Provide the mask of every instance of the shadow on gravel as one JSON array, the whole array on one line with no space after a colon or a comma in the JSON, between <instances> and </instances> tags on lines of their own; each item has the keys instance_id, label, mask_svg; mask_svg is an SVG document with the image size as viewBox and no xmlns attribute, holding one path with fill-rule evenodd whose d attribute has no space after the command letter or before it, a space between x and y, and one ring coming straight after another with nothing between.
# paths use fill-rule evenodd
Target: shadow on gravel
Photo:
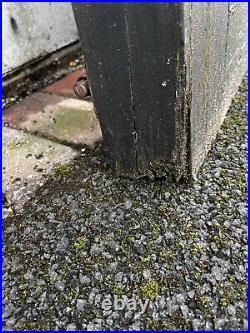
<instances>
[{"instance_id":1,"label":"shadow on gravel","mask_svg":"<svg viewBox=\"0 0 250 333\"><path fill-rule=\"evenodd\" d=\"M223 126L195 182L189 185L176 185L168 181L132 180L115 178L103 159L100 146L94 151L87 151L71 165L59 165L49 180L23 209L12 217L3 221L3 315L5 328L18 330L71 329L151 329L155 330L164 329L247 329L247 186L246 182L247 164L247 121L246 80L234 100ZM115 296L146 300L150 303L142 315L138 309L130 310L126 307L118 312L111 307L108 311L102 308L102 301L107 297L112 300Z\"/></svg>"}]
</instances>

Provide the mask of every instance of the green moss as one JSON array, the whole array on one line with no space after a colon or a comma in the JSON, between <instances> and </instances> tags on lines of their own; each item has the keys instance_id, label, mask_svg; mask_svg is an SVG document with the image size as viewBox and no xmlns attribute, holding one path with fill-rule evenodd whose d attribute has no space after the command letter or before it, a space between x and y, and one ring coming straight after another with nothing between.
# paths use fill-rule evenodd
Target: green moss
<instances>
[{"instance_id":1,"label":"green moss","mask_svg":"<svg viewBox=\"0 0 250 333\"><path fill-rule=\"evenodd\" d=\"M73 288L71 288L69 292L69 294L72 298L76 298L75 299L79 297L79 291L77 289Z\"/></svg>"},{"instance_id":2,"label":"green moss","mask_svg":"<svg viewBox=\"0 0 250 333\"><path fill-rule=\"evenodd\" d=\"M169 209L169 205L167 203L163 203L158 207L159 209L162 213L166 213Z\"/></svg>"},{"instance_id":3,"label":"green moss","mask_svg":"<svg viewBox=\"0 0 250 333\"><path fill-rule=\"evenodd\" d=\"M127 241L131 244L135 244L136 240L134 237L135 236L130 235L127 237Z\"/></svg>"},{"instance_id":4,"label":"green moss","mask_svg":"<svg viewBox=\"0 0 250 333\"><path fill-rule=\"evenodd\" d=\"M163 249L163 250L159 252L161 253L159 253L161 258L168 260L171 260L175 258L175 256L173 252L169 250Z\"/></svg>"},{"instance_id":5,"label":"green moss","mask_svg":"<svg viewBox=\"0 0 250 333\"><path fill-rule=\"evenodd\" d=\"M73 168L71 165L59 164L60 165L56 166L55 170L56 174L61 175L61 174L63 175L68 174L72 172Z\"/></svg>"},{"instance_id":6,"label":"green moss","mask_svg":"<svg viewBox=\"0 0 250 333\"><path fill-rule=\"evenodd\" d=\"M166 162L167 161L161 160L163 161L158 161L150 162L149 166L151 171L158 177L165 177L168 173L169 172L168 165Z\"/></svg>"},{"instance_id":7,"label":"green moss","mask_svg":"<svg viewBox=\"0 0 250 333\"><path fill-rule=\"evenodd\" d=\"M238 188L241 192L246 194L247 192L247 184L245 174L241 174L243 175L238 175L240 176L236 178L235 183Z\"/></svg>"},{"instance_id":8,"label":"green moss","mask_svg":"<svg viewBox=\"0 0 250 333\"><path fill-rule=\"evenodd\" d=\"M222 191L221 193L221 197L224 201L228 201L230 197L228 193L228 191Z\"/></svg>"},{"instance_id":9,"label":"green moss","mask_svg":"<svg viewBox=\"0 0 250 333\"><path fill-rule=\"evenodd\" d=\"M133 200L133 208L140 208L141 207L141 203L135 200L134 202Z\"/></svg>"},{"instance_id":10,"label":"green moss","mask_svg":"<svg viewBox=\"0 0 250 333\"><path fill-rule=\"evenodd\" d=\"M220 298L219 303L219 304L222 309L227 307L232 301L233 299L236 301L247 301L247 283L245 282L240 283L242 284L235 284L236 279L235 276L230 276L229 280L234 283L233 285L229 285L223 286L223 293Z\"/></svg>"},{"instance_id":11,"label":"green moss","mask_svg":"<svg viewBox=\"0 0 250 333\"><path fill-rule=\"evenodd\" d=\"M242 127L242 129L247 126L247 117L242 116L242 114L240 113L236 113L232 115L231 115L227 118L226 118L222 127L223 128L225 129L230 128L234 125L238 125L238 126Z\"/></svg>"},{"instance_id":12,"label":"green moss","mask_svg":"<svg viewBox=\"0 0 250 333\"><path fill-rule=\"evenodd\" d=\"M51 123L51 128L52 126L56 133L57 132L61 133L65 132L70 129L74 128L77 132L83 130L87 128L90 128L95 126L97 122L95 115L93 112L86 111L68 107L61 106L55 111L54 116L56 120L56 123Z\"/></svg>"},{"instance_id":13,"label":"green moss","mask_svg":"<svg viewBox=\"0 0 250 333\"><path fill-rule=\"evenodd\" d=\"M79 235L81 236L77 236L75 239L73 246L75 249L79 250L84 248L88 240L86 236L84 235Z\"/></svg>"},{"instance_id":14,"label":"green moss","mask_svg":"<svg viewBox=\"0 0 250 333\"><path fill-rule=\"evenodd\" d=\"M70 217L71 216L71 212L69 208L65 207L64 206L61 210L61 216L62 216L66 219Z\"/></svg>"},{"instance_id":15,"label":"green moss","mask_svg":"<svg viewBox=\"0 0 250 333\"><path fill-rule=\"evenodd\" d=\"M204 317L204 318L208 320L213 319L214 315L211 299L211 297L205 294L199 294L197 290L196 294L195 299L198 306L202 312Z\"/></svg>"},{"instance_id":16,"label":"green moss","mask_svg":"<svg viewBox=\"0 0 250 333\"><path fill-rule=\"evenodd\" d=\"M233 97L232 102L233 105L237 105L238 104L243 105L247 100L247 96L245 95L237 95Z\"/></svg>"},{"instance_id":17,"label":"green moss","mask_svg":"<svg viewBox=\"0 0 250 333\"><path fill-rule=\"evenodd\" d=\"M190 247L192 253L198 253L202 251L204 247L204 245L197 243L192 243Z\"/></svg>"},{"instance_id":18,"label":"green moss","mask_svg":"<svg viewBox=\"0 0 250 333\"><path fill-rule=\"evenodd\" d=\"M56 281L57 280L53 277L49 276L48 279L49 286L50 285L54 285Z\"/></svg>"},{"instance_id":19,"label":"green moss","mask_svg":"<svg viewBox=\"0 0 250 333\"><path fill-rule=\"evenodd\" d=\"M122 296L123 294L123 290L120 288L116 286L114 286L113 290L113 294L118 296Z\"/></svg>"},{"instance_id":20,"label":"green moss","mask_svg":"<svg viewBox=\"0 0 250 333\"><path fill-rule=\"evenodd\" d=\"M48 322L43 322L37 321L39 322L24 322L18 323L17 330L24 331L36 330L43 331L50 330L50 323Z\"/></svg>"},{"instance_id":21,"label":"green moss","mask_svg":"<svg viewBox=\"0 0 250 333\"><path fill-rule=\"evenodd\" d=\"M248 251L248 245L247 244L243 246L242 247L243 252L244 251Z\"/></svg>"},{"instance_id":22,"label":"green moss","mask_svg":"<svg viewBox=\"0 0 250 333\"><path fill-rule=\"evenodd\" d=\"M211 235L211 240L216 244L219 249L221 248L223 249L227 248L227 239L225 235L223 234L217 234L212 236Z\"/></svg>"},{"instance_id":23,"label":"green moss","mask_svg":"<svg viewBox=\"0 0 250 333\"><path fill-rule=\"evenodd\" d=\"M239 290L241 297L241 298L246 300L247 299L247 295L248 287L246 282L242 282L239 286Z\"/></svg>"},{"instance_id":24,"label":"green moss","mask_svg":"<svg viewBox=\"0 0 250 333\"><path fill-rule=\"evenodd\" d=\"M157 294L157 293L159 286L157 281L153 279L151 279L147 281L140 286L140 290L142 295L145 299L154 300L156 298Z\"/></svg>"},{"instance_id":25,"label":"green moss","mask_svg":"<svg viewBox=\"0 0 250 333\"><path fill-rule=\"evenodd\" d=\"M152 238L153 239L157 238L160 234L161 233L160 231L160 227L159 225L155 223L151 223L150 227L151 231L150 229L150 235Z\"/></svg>"},{"instance_id":26,"label":"green moss","mask_svg":"<svg viewBox=\"0 0 250 333\"><path fill-rule=\"evenodd\" d=\"M11 244L10 243L8 250L9 254L13 255L16 254L17 250L15 246Z\"/></svg>"},{"instance_id":27,"label":"green moss","mask_svg":"<svg viewBox=\"0 0 250 333\"><path fill-rule=\"evenodd\" d=\"M229 304L229 300L225 297L221 297L219 303L220 307L222 308L226 308Z\"/></svg>"},{"instance_id":28,"label":"green moss","mask_svg":"<svg viewBox=\"0 0 250 333\"><path fill-rule=\"evenodd\" d=\"M236 276L234 275L228 275L228 280L233 283L237 282L236 281Z\"/></svg>"},{"instance_id":29,"label":"green moss","mask_svg":"<svg viewBox=\"0 0 250 333\"><path fill-rule=\"evenodd\" d=\"M178 309L176 312L171 315L171 317L168 317L167 320L149 320L147 324L147 329L157 331L167 331L186 330L190 330L192 329L191 322L189 319L185 319Z\"/></svg>"},{"instance_id":30,"label":"green moss","mask_svg":"<svg viewBox=\"0 0 250 333\"><path fill-rule=\"evenodd\" d=\"M81 218L85 218L86 219L90 217L92 212L92 209L90 207L86 207L84 211L80 216Z\"/></svg>"},{"instance_id":31,"label":"green moss","mask_svg":"<svg viewBox=\"0 0 250 333\"><path fill-rule=\"evenodd\" d=\"M114 203L118 204L121 203L121 199L120 196L115 193L112 193L110 190L109 192L103 193L99 195L95 195L94 200L97 203Z\"/></svg>"},{"instance_id":32,"label":"green moss","mask_svg":"<svg viewBox=\"0 0 250 333\"><path fill-rule=\"evenodd\" d=\"M150 256L146 256L144 257L140 257L141 263L145 265L146 263L146 265L149 264L151 259Z\"/></svg>"},{"instance_id":33,"label":"green moss","mask_svg":"<svg viewBox=\"0 0 250 333\"><path fill-rule=\"evenodd\" d=\"M163 327L162 322L154 320L149 320L148 324L147 324L149 329L152 330L161 330L165 327Z\"/></svg>"}]
</instances>

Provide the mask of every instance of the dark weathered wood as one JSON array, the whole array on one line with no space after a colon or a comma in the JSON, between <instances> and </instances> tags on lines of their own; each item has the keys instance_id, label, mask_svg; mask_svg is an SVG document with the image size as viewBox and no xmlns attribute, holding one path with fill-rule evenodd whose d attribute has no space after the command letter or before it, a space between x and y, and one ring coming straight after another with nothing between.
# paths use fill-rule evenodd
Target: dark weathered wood
<instances>
[{"instance_id":1,"label":"dark weathered wood","mask_svg":"<svg viewBox=\"0 0 250 333\"><path fill-rule=\"evenodd\" d=\"M135 124L135 130L137 138L137 158L138 168L142 173L146 173L150 162L162 161L173 163L173 155L176 149L176 128L175 124L177 97L176 93L178 82L178 66L183 53L182 10L181 4L161 3L126 3L124 6L124 13L126 22L128 43L129 48L130 68Z\"/></svg>"},{"instance_id":2,"label":"dark weathered wood","mask_svg":"<svg viewBox=\"0 0 250 333\"><path fill-rule=\"evenodd\" d=\"M118 173L140 175L147 174L151 162L163 160L167 163L173 163L175 154L178 149L176 145L176 115L175 108L177 104L178 67L183 53L182 12L179 4L159 3L107 3L103 4L87 3L74 3L73 7L87 65L89 69L90 81L97 114L100 120L104 141L108 147L111 158L115 163Z\"/></svg>"},{"instance_id":3,"label":"dark weathered wood","mask_svg":"<svg viewBox=\"0 0 250 333\"><path fill-rule=\"evenodd\" d=\"M247 3L191 3L174 3L159 2L155 3L72 3L88 70L97 114L100 120L105 145L118 174L135 175L148 174L151 168L156 172L160 169L173 170L178 177L190 173L195 175L204 159L228 109L231 98L238 86L247 67Z\"/></svg>"},{"instance_id":4,"label":"dark weathered wood","mask_svg":"<svg viewBox=\"0 0 250 333\"><path fill-rule=\"evenodd\" d=\"M112 4L104 3L74 3L73 6L84 53L85 60L87 64L91 88L94 99L95 108L100 121L104 142L111 159L114 163L118 173L131 174L136 170L136 158L134 130L134 118L131 100L128 53L128 46L126 32L126 25L123 10L123 4L117 3Z\"/></svg>"}]
</instances>

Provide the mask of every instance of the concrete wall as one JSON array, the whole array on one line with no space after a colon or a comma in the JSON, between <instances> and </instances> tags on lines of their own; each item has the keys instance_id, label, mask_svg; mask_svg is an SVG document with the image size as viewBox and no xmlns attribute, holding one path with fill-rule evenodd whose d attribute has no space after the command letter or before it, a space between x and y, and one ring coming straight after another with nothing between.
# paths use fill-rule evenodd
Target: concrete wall
<instances>
[{"instance_id":1,"label":"concrete wall","mask_svg":"<svg viewBox=\"0 0 250 333\"><path fill-rule=\"evenodd\" d=\"M2 5L3 12L2 23L2 44L3 48L2 65L3 74L10 72L30 61L57 50L69 44L78 40L78 36L72 11L71 4L66 2L24 2L8 3L4 2Z\"/></svg>"}]
</instances>

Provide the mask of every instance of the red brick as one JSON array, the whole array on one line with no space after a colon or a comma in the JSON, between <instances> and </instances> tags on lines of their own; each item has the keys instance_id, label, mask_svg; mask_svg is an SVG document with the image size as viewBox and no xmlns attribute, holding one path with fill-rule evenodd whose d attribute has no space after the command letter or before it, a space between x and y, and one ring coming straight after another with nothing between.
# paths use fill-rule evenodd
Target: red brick
<instances>
[{"instance_id":1,"label":"red brick","mask_svg":"<svg viewBox=\"0 0 250 333\"><path fill-rule=\"evenodd\" d=\"M80 69L76 71L67 75L63 78L46 87L43 92L50 93L69 97L74 97L76 98L73 91L73 87L77 80L81 75L86 74L86 70L84 69Z\"/></svg>"},{"instance_id":2,"label":"red brick","mask_svg":"<svg viewBox=\"0 0 250 333\"><path fill-rule=\"evenodd\" d=\"M8 108L3 112L2 117L3 124L22 129L24 124L28 119L31 114L42 112L46 106L57 103L64 99L64 97L51 94L39 93L34 93L19 103Z\"/></svg>"}]
</instances>

